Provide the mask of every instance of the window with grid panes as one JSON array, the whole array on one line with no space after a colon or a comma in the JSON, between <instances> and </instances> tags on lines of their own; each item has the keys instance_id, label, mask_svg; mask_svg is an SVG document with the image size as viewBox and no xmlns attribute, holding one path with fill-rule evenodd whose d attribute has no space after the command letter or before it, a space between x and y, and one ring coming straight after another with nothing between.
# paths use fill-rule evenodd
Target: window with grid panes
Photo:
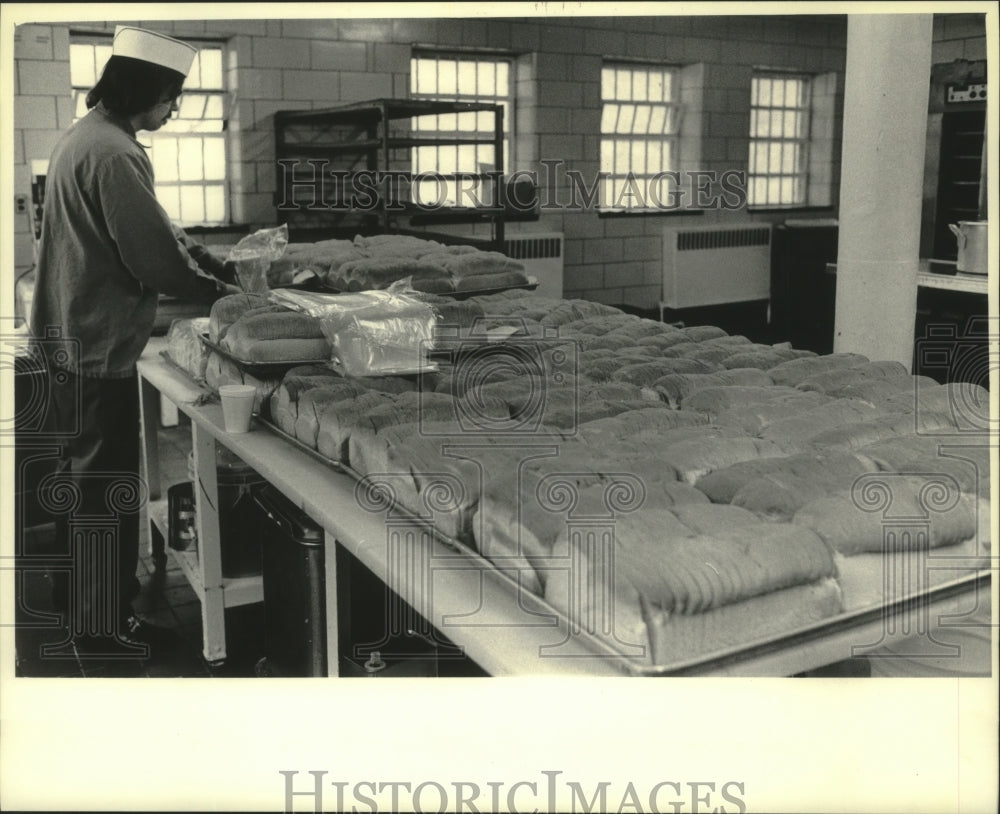
<instances>
[{"instance_id":1,"label":"window with grid panes","mask_svg":"<svg viewBox=\"0 0 1000 814\"><path fill-rule=\"evenodd\" d=\"M157 198L172 220L181 225L216 225L228 222L228 201L226 175L225 108L226 99L223 65L223 47L221 43L192 43L199 48L178 101L179 111L159 131L140 134L140 141L146 145L153 166ZM70 46L70 63L75 121L86 114L86 95L96 83L111 53L111 37L72 35Z\"/></svg>"},{"instance_id":2,"label":"window with grid panes","mask_svg":"<svg viewBox=\"0 0 1000 814\"><path fill-rule=\"evenodd\" d=\"M810 83L808 76L760 73L752 77L751 96L751 122L747 189L749 206L789 206L802 205L807 202Z\"/></svg>"},{"instance_id":3,"label":"window with grid panes","mask_svg":"<svg viewBox=\"0 0 1000 814\"><path fill-rule=\"evenodd\" d=\"M511 166L511 124L513 120L512 59L493 55L454 54L418 52L411 59L410 90L412 98L504 105L503 165L505 170ZM457 172L484 174L497 170L493 144L415 146L411 152L411 165L414 176L424 173L436 173L446 177ZM414 136L445 139L475 138L492 139L496 133L494 115L489 110L465 113L415 117L411 121L411 131ZM452 183L443 190L436 181L416 181L412 191L414 202L427 205L438 203L467 206L491 202L491 185L484 177L460 196Z\"/></svg>"},{"instance_id":4,"label":"window with grid panes","mask_svg":"<svg viewBox=\"0 0 1000 814\"><path fill-rule=\"evenodd\" d=\"M662 179L656 179L657 174L678 170L679 124L680 106L677 100L677 68L661 66L606 63L602 69L601 85L602 105L600 154L600 168L603 178L601 186L601 208L616 210L642 210L656 207L656 200L670 200Z\"/></svg>"}]
</instances>

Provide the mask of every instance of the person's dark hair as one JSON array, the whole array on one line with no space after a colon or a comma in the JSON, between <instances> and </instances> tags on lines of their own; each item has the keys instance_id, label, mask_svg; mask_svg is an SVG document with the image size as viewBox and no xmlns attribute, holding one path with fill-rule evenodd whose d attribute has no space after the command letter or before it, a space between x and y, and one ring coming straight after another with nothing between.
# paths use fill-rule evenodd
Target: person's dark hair
<instances>
[{"instance_id":1,"label":"person's dark hair","mask_svg":"<svg viewBox=\"0 0 1000 814\"><path fill-rule=\"evenodd\" d=\"M166 99L173 99L180 95L185 77L172 69L146 61L116 55L109 59L96 85L87 93L86 104L89 109L100 103L111 112L121 115L133 115L144 112Z\"/></svg>"}]
</instances>

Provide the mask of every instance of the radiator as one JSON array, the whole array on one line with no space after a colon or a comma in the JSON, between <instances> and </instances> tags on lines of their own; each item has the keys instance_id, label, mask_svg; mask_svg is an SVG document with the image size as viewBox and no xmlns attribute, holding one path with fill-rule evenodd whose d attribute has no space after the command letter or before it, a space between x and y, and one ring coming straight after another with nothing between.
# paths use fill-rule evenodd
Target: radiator
<instances>
[{"instance_id":1,"label":"radiator","mask_svg":"<svg viewBox=\"0 0 1000 814\"><path fill-rule=\"evenodd\" d=\"M523 263L526 274L537 279L539 283L535 293L546 297L563 298L563 277L564 259L563 255L564 237L562 233L527 233L522 235L507 235L505 241L505 254Z\"/></svg>"},{"instance_id":2,"label":"radiator","mask_svg":"<svg viewBox=\"0 0 1000 814\"><path fill-rule=\"evenodd\" d=\"M663 234L663 267L661 307L676 309L763 299L768 299L770 294L770 268L771 224L733 227L716 226L684 228L666 228Z\"/></svg>"}]
</instances>

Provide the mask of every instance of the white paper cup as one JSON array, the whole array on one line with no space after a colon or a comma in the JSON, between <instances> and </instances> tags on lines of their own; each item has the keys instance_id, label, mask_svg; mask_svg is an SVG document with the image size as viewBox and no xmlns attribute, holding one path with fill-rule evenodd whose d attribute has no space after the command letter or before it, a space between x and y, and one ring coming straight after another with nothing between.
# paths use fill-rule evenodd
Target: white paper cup
<instances>
[{"instance_id":1,"label":"white paper cup","mask_svg":"<svg viewBox=\"0 0 1000 814\"><path fill-rule=\"evenodd\" d=\"M245 433L249 431L256 389L252 385L245 385L231 384L219 386L219 390L223 411L225 429L227 433Z\"/></svg>"}]
</instances>

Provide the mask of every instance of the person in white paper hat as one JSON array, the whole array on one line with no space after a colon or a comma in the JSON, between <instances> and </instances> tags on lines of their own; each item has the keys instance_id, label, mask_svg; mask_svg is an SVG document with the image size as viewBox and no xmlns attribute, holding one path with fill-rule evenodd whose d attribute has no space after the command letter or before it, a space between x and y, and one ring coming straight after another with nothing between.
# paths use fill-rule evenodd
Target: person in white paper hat
<instances>
[{"instance_id":1,"label":"person in white paper hat","mask_svg":"<svg viewBox=\"0 0 1000 814\"><path fill-rule=\"evenodd\" d=\"M49 368L49 431L63 443L56 480L79 497L75 507L54 507L57 551L72 554L72 572L53 573L55 605L66 614L68 632L65 646L90 657L146 656L168 637L136 615L132 603L141 588L136 578L141 500L109 505L114 482L134 486L140 499L145 488L139 477L139 406L135 364L152 332L160 293L208 304L229 290L225 266L177 230L156 198L152 165L135 133L160 129L174 113L187 74L197 53L192 46L159 33L131 27L117 28L112 54L97 84L87 95L88 113L62 136L49 161L30 327ZM104 543L110 550L94 550L71 538L74 517L109 515L117 518L117 533Z\"/></svg>"}]
</instances>

